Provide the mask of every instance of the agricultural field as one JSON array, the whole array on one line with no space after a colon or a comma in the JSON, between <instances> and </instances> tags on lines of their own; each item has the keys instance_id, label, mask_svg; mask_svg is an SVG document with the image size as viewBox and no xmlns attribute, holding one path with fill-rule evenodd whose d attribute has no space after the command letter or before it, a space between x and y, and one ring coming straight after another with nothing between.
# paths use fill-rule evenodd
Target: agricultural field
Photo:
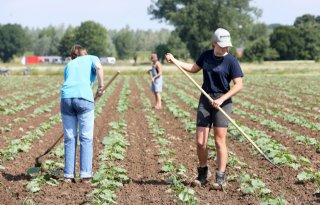
<instances>
[{"instance_id":1,"label":"agricultural field","mask_svg":"<svg viewBox=\"0 0 320 205\"><path fill-rule=\"evenodd\" d=\"M38 174L28 174L27 170L35 165L35 158L47 150L62 134L62 126L60 112L60 90L63 76L12 76L0 77L0 204L171 204L320 204L320 92L319 75L272 75L246 74L244 80L244 89L233 98L233 112L232 117L245 132L280 169L265 160L231 123L228 134L228 147L229 155L227 171L228 177L228 186L224 192L212 190L207 186L200 188L191 186L191 182L196 175L197 160L194 136L196 111L200 91L182 74L164 75L163 102L163 110L153 110L154 97L151 91L150 80L147 75L124 75L120 74L95 104L94 157L93 164L94 176L92 184L80 183L64 183L60 173L63 169L63 140L47 155L42 158L42 171ZM214 173L215 165L215 151L214 142L211 135L209 143L210 152L209 169ZM201 85L202 75L192 75ZM106 83L110 78L109 73L106 77Z\"/></svg>"}]
</instances>

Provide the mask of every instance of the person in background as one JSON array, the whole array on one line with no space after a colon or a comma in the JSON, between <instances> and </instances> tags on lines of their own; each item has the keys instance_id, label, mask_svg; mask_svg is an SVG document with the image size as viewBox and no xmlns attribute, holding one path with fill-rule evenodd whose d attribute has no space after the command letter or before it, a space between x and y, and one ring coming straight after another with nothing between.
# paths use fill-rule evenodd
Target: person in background
<instances>
[{"instance_id":1,"label":"person in background","mask_svg":"<svg viewBox=\"0 0 320 205\"><path fill-rule=\"evenodd\" d=\"M103 69L98 56L88 55L86 49L79 45L74 45L71 50L71 59L64 69L64 82L61 89L61 109L64 137L64 147L65 153L64 166L64 178L66 182L75 182L76 151L78 135L80 140L80 178L82 182L90 182L92 177L93 140L94 118L94 99L92 91L92 87L97 76L98 79L98 87L96 93L97 96L101 96L103 93L104 80L103 82Z\"/></svg>"},{"instance_id":2,"label":"person in background","mask_svg":"<svg viewBox=\"0 0 320 205\"><path fill-rule=\"evenodd\" d=\"M152 68L147 71L151 76L152 81L152 85L151 89L155 96L155 104L154 108L157 109L161 109L162 107L161 96L163 80L162 75L162 66L160 62L158 61L158 57L156 53L152 53L151 58L152 64Z\"/></svg>"},{"instance_id":3,"label":"person in background","mask_svg":"<svg viewBox=\"0 0 320 205\"><path fill-rule=\"evenodd\" d=\"M232 111L232 102L231 98L242 89L243 85L242 81L243 73L238 61L234 56L229 53L229 50L232 45L231 40L230 33L226 30L222 28L218 28L213 35L211 44L213 49L204 51L197 60L195 64L191 64L180 61L174 58L170 53L166 54L166 60L179 65L185 70L192 73L196 73L202 69L203 73L203 83L202 87L204 91L210 95L214 100L212 104L210 102L203 94L201 94L197 111L197 123L196 133L197 153L199 161L198 174L193 184L201 186L207 183L211 175L207 165L208 155L208 148L207 143L208 137L211 127L213 127L214 136L217 154L217 160L216 181L211 184L213 189L222 190L226 185L226 177L227 153L226 138L228 126L228 119L216 108L220 106L229 116ZM232 80L233 86L229 85Z\"/></svg>"}]
</instances>

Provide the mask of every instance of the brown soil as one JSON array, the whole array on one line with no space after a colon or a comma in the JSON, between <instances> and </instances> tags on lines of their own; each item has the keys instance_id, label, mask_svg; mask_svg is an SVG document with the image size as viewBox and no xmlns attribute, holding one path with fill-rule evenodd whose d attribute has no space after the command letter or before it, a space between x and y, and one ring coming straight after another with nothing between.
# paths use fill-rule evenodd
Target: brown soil
<instances>
[{"instance_id":1,"label":"brown soil","mask_svg":"<svg viewBox=\"0 0 320 205\"><path fill-rule=\"evenodd\" d=\"M139 91L135 83L131 80L130 88L131 92L129 99L130 107L126 115L128 127L127 128L128 133L127 140L130 144L127 150L125 160L121 163L127 171L130 182L126 184L117 192L117 204L177 204L173 196L166 192L168 185L165 180L163 174L159 173L161 168L158 162L159 157L157 154L157 150L156 145L153 140L153 137L149 130L147 121L146 121L143 104L140 99Z\"/></svg>"},{"instance_id":2,"label":"brown soil","mask_svg":"<svg viewBox=\"0 0 320 205\"><path fill-rule=\"evenodd\" d=\"M277 169L273 168L271 164L264 160L262 161L261 156L254 156L250 154L250 150L254 149L250 143L243 144L233 138L228 138L229 142L228 144L231 151L235 152L237 157L242 161L248 164L250 168L245 172L251 173L255 173L263 179L263 180L276 196L284 194L286 200L291 204L315 204L319 202L319 199L313 195L314 191L317 190L316 184L309 183L305 184L298 184L296 178L297 174L303 171L304 166L297 170L286 167L282 167L284 176L284 180L277 180L276 178L283 173ZM250 128L255 128L263 131L272 136L287 147L294 154L298 156L303 156L308 158L312 161L311 167L317 171L319 162L319 154L316 153L314 148L298 144L293 139L289 139L279 133L277 134L273 133L263 126L249 120L233 114L231 117L241 124L245 125ZM195 114L195 111L180 100L178 96L170 94L174 100L180 101L179 105L185 110ZM183 90L196 98L199 98L196 94L189 92L187 88L182 89L180 85L179 89ZM240 106L235 104L234 106Z\"/></svg>"},{"instance_id":3,"label":"brown soil","mask_svg":"<svg viewBox=\"0 0 320 205\"><path fill-rule=\"evenodd\" d=\"M126 156L121 165L125 168L130 179L117 193L117 204L179 204L175 194L165 192L170 187L166 182L166 176L160 172L161 166L158 162L159 157L157 153L158 149L149 130L139 92L135 83L130 76L130 83L129 110L124 115L128 126L126 139L130 144L127 149ZM32 179L26 174L26 170L34 165L34 158L41 154L60 136L63 127L60 122L48 131L40 140L35 140L30 151L26 153L19 153L15 160L0 163L7 169L0 171L0 204L88 204L91 198L86 195L94 189L88 184L77 183L73 184L61 183L56 187L47 185L35 194L28 192L24 186ZM266 184L268 188L272 190L273 196L280 196L282 193L289 204L320 204L320 198L312 195L317 188L315 183L296 184L296 176L302 169L296 170L282 166L283 174L260 156L251 153L252 147L248 142L239 142L231 136L228 139L228 147L242 161L248 165L241 170L233 169L228 169L228 174L236 174L240 175L243 170L251 174L257 174ZM171 141L170 148L176 152L176 163L184 165L187 169L185 185L190 186L190 182L194 179L198 162L193 134L186 132L180 120L173 117L164 104L163 110L154 110L156 115L159 119L159 126L165 129L165 136ZM105 104L102 113L95 119L96 125L94 136L94 159L93 167L94 171L98 169L99 163L98 156L103 147L101 141L108 133L109 129L108 122L119 120L120 116L116 110L120 91L124 81L122 77L114 91ZM251 195L245 195L238 191L238 183L235 181L228 184L227 193L212 190L207 186L203 188L194 187L199 204L259 204L259 198ZM298 145L293 141L282 135L279 136L262 126L256 124L247 119L234 115L233 117L249 127L260 129L273 136L287 147L296 155L303 155L314 160L319 160L318 154L302 145ZM177 101L179 106L191 114L191 119L195 120L195 111L184 103L175 95L164 89L166 93ZM150 85L139 77L139 82L145 89L145 94L154 105L154 97L150 90ZM214 174L215 162L211 159L208 164L212 174ZM34 120L46 120L45 115L40 115ZM167 82L172 83L174 78L167 77ZM278 179L281 174L284 178ZM195 94L189 93L197 98ZM314 161L312 168L316 164Z\"/></svg>"},{"instance_id":4,"label":"brown soil","mask_svg":"<svg viewBox=\"0 0 320 205\"><path fill-rule=\"evenodd\" d=\"M28 131L31 131L37 127L42 123L46 121L51 117L56 114L60 111L60 104L58 103L53 107L50 113L42 113L37 116L34 118L30 116L28 116L28 114L33 112L35 110L34 109L58 99L58 95L55 95L55 96L45 99L41 101L35 105L23 111L19 112L14 115L5 116L1 118L1 121L0 126L4 127L9 125L10 123L11 125L11 129L9 132L5 132L0 135L6 140L1 141L0 144L0 149L3 149L7 144L9 142L12 140L20 138ZM20 117L26 118L26 122L23 122L17 123L13 121L16 119Z\"/></svg>"}]
</instances>

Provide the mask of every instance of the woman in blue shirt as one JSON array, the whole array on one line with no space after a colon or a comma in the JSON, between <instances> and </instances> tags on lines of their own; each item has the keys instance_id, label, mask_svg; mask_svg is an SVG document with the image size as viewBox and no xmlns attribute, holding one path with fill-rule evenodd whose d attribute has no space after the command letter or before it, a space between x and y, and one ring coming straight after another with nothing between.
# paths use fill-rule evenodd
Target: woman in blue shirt
<instances>
[{"instance_id":1,"label":"woman in blue shirt","mask_svg":"<svg viewBox=\"0 0 320 205\"><path fill-rule=\"evenodd\" d=\"M64 72L64 82L61 91L61 110L64 134L65 163L64 176L66 182L74 182L75 174L76 154L77 138L79 133L80 145L80 177L82 181L90 182L92 175L93 142L94 114L94 99L92 89L93 83L98 75L98 87L96 95L100 97L103 93L103 71L102 66L98 57L91 55L86 55L86 49L78 45L74 45L71 50L71 61L66 66Z\"/></svg>"},{"instance_id":2,"label":"woman in blue shirt","mask_svg":"<svg viewBox=\"0 0 320 205\"><path fill-rule=\"evenodd\" d=\"M167 61L180 65L186 71L193 73L203 70L203 83L202 87L214 100L211 105L209 101L202 93L200 97L197 113L197 126L196 130L197 152L199 161L198 176L193 183L201 186L208 182L208 180L211 174L207 166L208 154L207 140L211 127L213 126L214 135L217 154L217 162L216 181L212 184L212 188L217 189L223 189L226 184L226 176L227 154L226 138L228 126L228 121L224 115L216 108L219 106L230 116L232 109L232 104L231 97L240 91L243 87L242 80L243 74L240 66L236 58L229 53L229 49L232 45L231 40L230 33L226 30L222 28L218 28L212 36L212 47L213 49L203 52L197 60L195 64L191 64L180 61L174 58L172 54L168 53L166 56ZM233 86L228 85L232 80Z\"/></svg>"}]
</instances>

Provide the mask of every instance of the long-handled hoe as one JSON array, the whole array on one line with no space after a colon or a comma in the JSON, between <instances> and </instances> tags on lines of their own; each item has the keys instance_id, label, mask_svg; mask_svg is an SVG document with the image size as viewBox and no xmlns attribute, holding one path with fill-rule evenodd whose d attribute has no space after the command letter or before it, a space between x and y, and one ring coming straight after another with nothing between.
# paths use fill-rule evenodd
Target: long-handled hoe
<instances>
[{"instance_id":1,"label":"long-handled hoe","mask_svg":"<svg viewBox=\"0 0 320 205\"><path fill-rule=\"evenodd\" d=\"M282 173L282 169L271 161L263 152L251 139L236 123L220 106L218 107L217 107L227 119L233 124L246 139L257 149L264 158L274 166L280 169ZM182 67L174 62L173 63L192 81L192 82L201 92L201 93L205 95L212 105L213 100L197 83Z\"/></svg>"},{"instance_id":2,"label":"long-handled hoe","mask_svg":"<svg viewBox=\"0 0 320 205\"><path fill-rule=\"evenodd\" d=\"M31 168L28 169L27 173L31 175L37 174L41 172L42 164L40 160L40 158L41 158L49 153L64 136L63 132L60 137L42 154L40 156L36 157L35 162L35 166ZM103 91L106 90L113 81L120 73L120 71L117 71L117 72L108 82L103 88ZM95 95L94 100L98 99L98 96L96 96ZM55 175L55 171L49 170L54 173Z\"/></svg>"}]
</instances>

